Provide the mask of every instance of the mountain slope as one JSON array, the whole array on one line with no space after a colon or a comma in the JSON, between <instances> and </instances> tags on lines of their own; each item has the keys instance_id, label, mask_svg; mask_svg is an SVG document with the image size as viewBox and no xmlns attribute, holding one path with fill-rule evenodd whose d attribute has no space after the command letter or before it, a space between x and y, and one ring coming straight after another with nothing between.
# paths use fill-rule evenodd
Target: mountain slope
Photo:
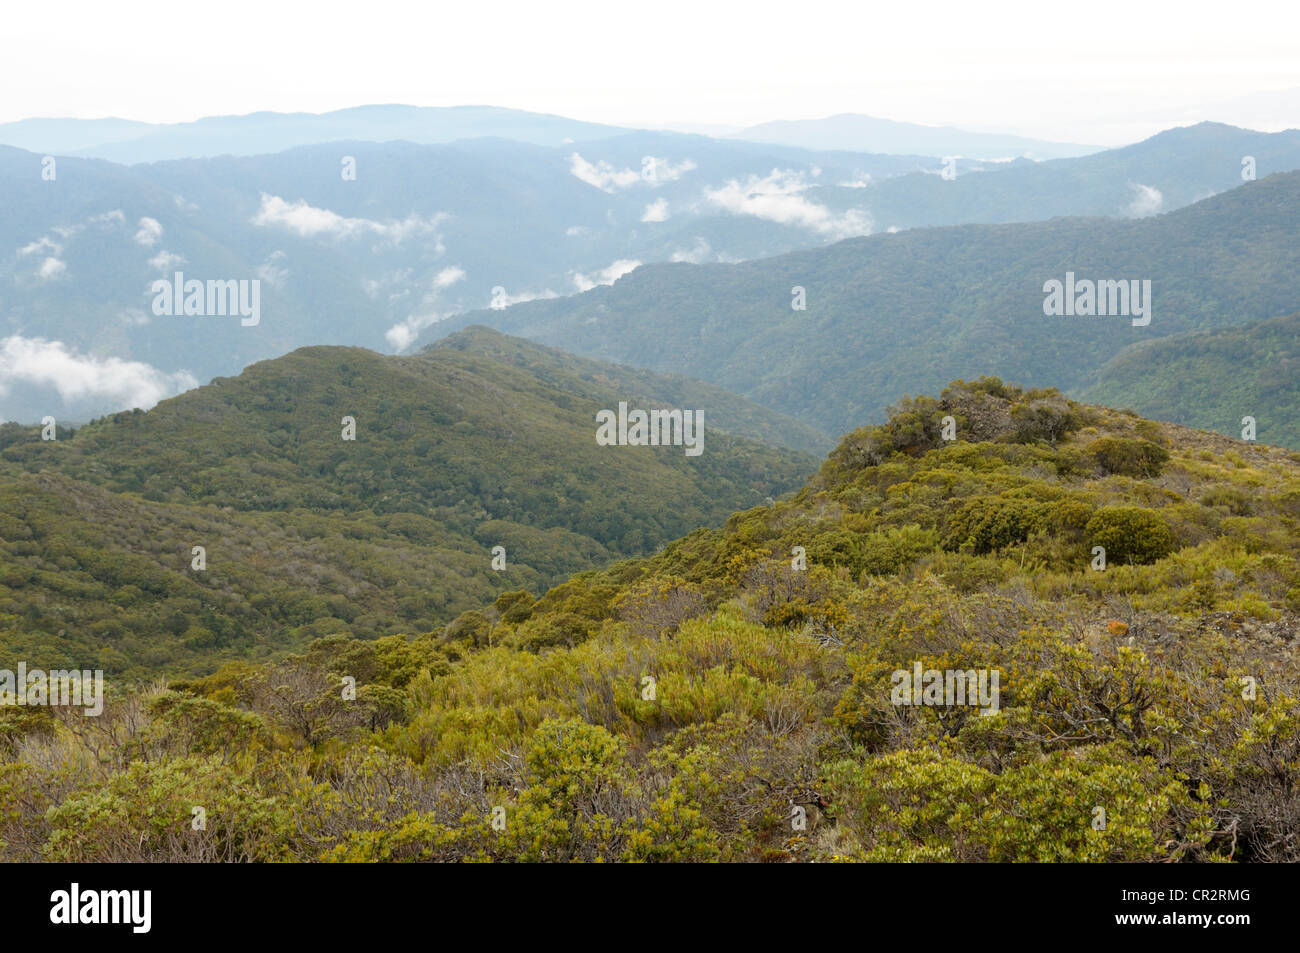
<instances>
[{"instance_id":1,"label":"mountain slope","mask_svg":"<svg viewBox=\"0 0 1300 953\"><path fill-rule=\"evenodd\" d=\"M656 555L577 575L537 599L518 591L462 615L440 632L349 639L349 626L272 665L230 665L209 677L117 692L90 734L78 715L0 713L0 740L21 754L0 788L0 839L15 860L204 860L232 842L247 860L444 861L1294 862L1300 858L1300 705L1300 455L1084 405L986 378L905 403L886 424L848 434L801 493L691 534ZM190 833L192 804L213 805L207 832ZM356 699L339 700L342 678L356 679ZM957 420L956 440L943 439L945 416ZM101 776L73 768L93 757Z\"/></svg>"},{"instance_id":2,"label":"mountain slope","mask_svg":"<svg viewBox=\"0 0 1300 953\"><path fill-rule=\"evenodd\" d=\"M132 122L123 120L29 119L0 125L0 143L46 153L71 154L129 164L225 155L252 155L277 152L298 146L348 140L380 142L402 140L419 143L438 143L479 137L498 137L542 145L558 146L566 142L596 139L626 131L616 127L580 121L558 116L489 106L421 107L402 105L366 105L319 114L262 112L244 115L207 117L195 121L168 124Z\"/></svg>"},{"instance_id":3,"label":"mountain slope","mask_svg":"<svg viewBox=\"0 0 1300 953\"><path fill-rule=\"evenodd\" d=\"M842 114L814 120L779 120L752 126L731 135L753 141L806 146L812 148L883 152L917 152L934 155L955 155L986 159L997 159L1012 156L1024 156L1041 159L1083 155L1101 150L1095 146L1050 142L1006 134L977 133L946 126L932 126L881 119L859 114Z\"/></svg>"},{"instance_id":4,"label":"mountain slope","mask_svg":"<svg viewBox=\"0 0 1300 953\"><path fill-rule=\"evenodd\" d=\"M1099 369L1096 382L1082 393L1092 402L1132 408L1146 416L1235 435L1241 433L1243 416L1254 416L1259 441L1296 448L1300 442L1300 315L1291 315L1226 329L1180 334L1132 345Z\"/></svg>"},{"instance_id":5,"label":"mountain slope","mask_svg":"<svg viewBox=\"0 0 1300 953\"><path fill-rule=\"evenodd\" d=\"M834 440L824 433L798 421L695 379L673 374L659 374L632 367L576 357L558 349L548 348L480 326L474 326L431 344L430 349L448 348L480 354L512 364L521 365L543 380L580 378L594 386L610 388L626 398L631 406L676 407L707 407L713 426L732 435L771 445L823 456L834 446Z\"/></svg>"},{"instance_id":6,"label":"mountain slope","mask_svg":"<svg viewBox=\"0 0 1300 953\"><path fill-rule=\"evenodd\" d=\"M119 413L49 442L14 424L0 429L0 494L5 498L0 562L0 644L25 650L28 658L133 672L154 667L200 670L218 658L259 656L342 626L374 634L427 629L505 589L547 586L582 568L649 550L727 513L789 490L813 467L815 458L724 434L709 405L686 408L703 412L703 453L687 457L683 447L598 446L595 411L619 406L618 369L595 381L556 366L555 360L521 342L509 359L450 347L402 359L349 348L307 348L166 401L149 412ZM208 569L192 571L192 547L206 547ZM505 571L491 568L495 546L506 547ZM345 416L355 421L355 440L344 440Z\"/></svg>"},{"instance_id":7,"label":"mountain slope","mask_svg":"<svg viewBox=\"0 0 1300 953\"><path fill-rule=\"evenodd\" d=\"M928 229L847 240L825 248L732 265L667 264L641 268L615 283L569 299L523 303L502 311L470 313L438 324L431 333L446 333L464 324L480 323L584 355L699 377L833 433L867 419L878 418L893 394L928 391L953 378L992 374L1077 390L1090 385L1100 367L1132 342L1193 330L1220 328L1292 312L1300 294L1300 173L1285 173L1255 181L1169 214L1135 220L1059 219L1041 223ZM1150 280L1153 313L1148 326L1133 326L1131 317L1045 316L1045 282L1064 282L1069 271L1089 280ZM792 310L792 288L806 289L806 311Z\"/></svg>"}]
</instances>

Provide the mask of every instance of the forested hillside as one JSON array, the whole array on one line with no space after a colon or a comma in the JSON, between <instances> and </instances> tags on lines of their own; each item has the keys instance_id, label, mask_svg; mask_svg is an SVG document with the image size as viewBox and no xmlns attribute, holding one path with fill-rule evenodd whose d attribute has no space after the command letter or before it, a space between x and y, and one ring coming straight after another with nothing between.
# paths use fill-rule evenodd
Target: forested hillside
<instances>
[{"instance_id":1,"label":"forested hillside","mask_svg":"<svg viewBox=\"0 0 1300 953\"><path fill-rule=\"evenodd\" d=\"M879 417L898 394L930 392L956 377L996 374L1033 385L1080 391L1092 385L1100 368L1130 344L1190 331L1220 329L1293 313L1300 296L1300 172L1270 176L1165 215L1141 219L1057 219L1040 223L924 229L847 240L825 248L737 264L669 264L643 267L608 286L569 299L523 303L501 311L474 312L438 325L438 334L468 323L480 323L581 354L699 377L834 434ZM1044 315L1045 282L1065 280L1068 272L1089 280L1150 280L1151 323L1135 327L1130 316L1089 317ZM795 288L803 288L806 310L796 310Z\"/></svg>"},{"instance_id":2,"label":"forested hillside","mask_svg":"<svg viewBox=\"0 0 1300 953\"><path fill-rule=\"evenodd\" d=\"M817 464L814 457L726 434L727 426L807 435L808 429L711 388L585 362L581 374L535 346L488 333L496 351L478 350L472 334L423 355L398 359L355 348L306 348L162 403L149 412L122 413L43 441L40 428L0 427L0 645L42 665L95 668L142 677L169 671L210 671L219 659L261 657L339 630L366 637L431 629L511 588L543 589L579 570L646 552L740 508L795 488ZM595 440L596 412L624 401L671 395L700 400L688 408L704 412L703 453L691 458L679 447L600 447ZM505 548L505 569L490 570L496 546ZM192 549L204 548L207 567L194 570Z\"/></svg>"},{"instance_id":3,"label":"forested hillside","mask_svg":"<svg viewBox=\"0 0 1300 953\"><path fill-rule=\"evenodd\" d=\"M1132 345L1101 368L1096 383L1084 391L1085 398L1111 406L1131 408L1151 417L1234 435L1240 434L1245 416L1254 418L1259 441L1295 448L1300 447L1300 315L1290 315L1227 329L1186 333Z\"/></svg>"},{"instance_id":4,"label":"forested hillside","mask_svg":"<svg viewBox=\"0 0 1300 953\"><path fill-rule=\"evenodd\" d=\"M0 770L0 840L8 856L65 860L176 859L352 860L1293 861L1300 859L1300 709L1300 455L979 379L897 405L885 424L851 432L795 497L746 509L651 556L580 574L551 590L508 591L437 630L372 638L350 626L267 668L232 663L213 675L131 693L117 686L104 717L86 720L55 710L8 712L4 736L15 754ZM998 678L979 705L941 693L900 700L898 685L931 670ZM194 804L206 806L207 829L190 830Z\"/></svg>"}]
</instances>

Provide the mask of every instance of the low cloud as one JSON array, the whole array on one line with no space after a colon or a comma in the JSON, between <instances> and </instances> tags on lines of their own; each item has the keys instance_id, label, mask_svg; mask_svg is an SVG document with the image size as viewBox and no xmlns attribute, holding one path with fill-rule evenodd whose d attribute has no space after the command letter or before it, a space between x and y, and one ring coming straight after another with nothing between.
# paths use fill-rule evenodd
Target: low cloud
<instances>
[{"instance_id":1,"label":"low cloud","mask_svg":"<svg viewBox=\"0 0 1300 953\"><path fill-rule=\"evenodd\" d=\"M343 217L330 210L311 206L306 201L289 202L280 197L263 193L259 210L251 221L255 226L281 228L305 238L345 239L363 237L376 237L396 244L416 235L432 233L447 216L441 213L427 218L411 215L405 219L383 222L368 219Z\"/></svg>"},{"instance_id":2,"label":"low cloud","mask_svg":"<svg viewBox=\"0 0 1300 953\"><path fill-rule=\"evenodd\" d=\"M441 289L446 288L460 281L464 280L466 273L463 268L456 266L452 266L443 269L435 276L434 283L435 288Z\"/></svg>"},{"instance_id":3,"label":"low cloud","mask_svg":"<svg viewBox=\"0 0 1300 953\"><path fill-rule=\"evenodd\" d=\"M417 339L422 329L446 317L436 312L417 318L413 316L391 327L385 334L385 338L390 347L397 353L402 353Z\"/></svg>"},{"instance_id":4,"label":"low cloud","mask_svg":"<svg viewBox=\"0 0 1300 953\"><path fill-rule=\"evenodd\" d=\"M575 272L570 276L574 286L580 293L601 285L611 285L621 277L639 267L642 263L638 260L620 259L590 275Z\"/></svg>"},{"instance_id":5,"label":"low cloud","mask_svg":"<svg viewBox=\"0 0 1300 953\"><path fill-rule=\"evenodd\" d=\"M153 247L161 237L164 230L162 225L157 220L150 217L141 217L138 222L138 228L134 236L134 241L145 247Z\"/></svg>"},{"instance_id":6,"label":"low cloud","mask_svg":"<svg viewBox=\"0 0 1300 953\"><path fill-rule=\"evenodd\" d=\"M496 293L494 288L494 293L488 307L493 310L500 310L516 304L542 299L550 299L560 297L557 293L549 289L538 292L525 291L512 295L504 292Z\"/></svg>"},{"instance_id":7,"label":"low cloud","mask_svg":"<svg viewBox=\"0 0 1300 953\"><path fill-rule=\"evenodd\" d=\"M1131 217L1144 217L1156 214L1161 208L1163 204L1163 195L1159 190L1151 186L1135 183L1130 183L1130 187L1134 190L1134 195L1132 200L1125 210L1125 214Z\"/></svg>"},{"instance_id":8,"label":"low cloud","mask_svg":"<svg viewBox=\"0 0 1300 953\"><path fill-rule=\"evenodd\" d=\"M59 341L11 336L0 340L0 396L6 396L14 383L53 387L65 402L90 398L109 402L122 409L137 407L148 409L160 400L196 386L198 381L186 370L170 374L146 364L113 357L102 358L76 352Z\"/></svg>"},{"instance_id":9,"label":"low cloud","mask_svg":"<svg viewBox=\"0 0 1300 953\"><path fill-rule=\"evenodd\" d=\"M661 198L647 205L641 219L642 222L664 222L669 218L667 200Z\"/></svg>"},{"instance_id":10,"label":"low cloud","mask_svg":"<svg viewBox=\"0 0 1300 953\"><path fill-rule=\"evenodd\" d=\"M56 257L62 253L62 245L48 236L44 236L18 249L18 257L25 257L33 254L48 253Z\"/></svg>"},{"instance_id":11,"label":"low cloud","mask_svg":"<svg viewBox=\"0 0 1300 953\"><path fill-rule=\"evenodd\" d=\"M255 270L255 276L270 286L278 288L283 286L290 272L278 263L286 258L284 251L276 250L260 265Z\"/></svg>"},{"instance_id":12,"label":"low cloud","mask_svg":"<svg viewBox=\"0 0 1300 953\"><path fill-rule=\"evenodd\" d=\"M652 186L674 181L697 167L693 160L687 159L675 164L664 158L651 156L643 157L641 169L618 168L603 160L590 162L576 152L570 155L570 173L582 181L606 192L611 193L640 184Z\"/></svg>"},{"instance_id":13,"label":"low cloud","mask_svg":"<svg viewBox=\"0 0 1300 953\"><path fill-rule=\"evenodd\" d=\"M155 270L167 271L187 262L185 257L165 250L158 250L160 251L148 260L148 265Z\"/></svg>"},{"instance_id":14,"label":"low cloud","mask_svg":"<svg viewBox=\"0 0 1300 953\"><path fill-rule=\"evenodd\" d=\"M37 272L37 277L42 281L50 281L66 273L67 268L66 263L59 259L54 257L48 257L43 260Z\"/></svg>"},{"instance_id":15,"label":"low cloud","mask_svg":"<svg viewBox=\"0 0 1300 953\"><path fill-rule=\"evenodd\" d=\"M425 295L420 312L410 315L402 321L392 326L385 334L386 342L398 353L403 352L414 343L423 329L443 319L449 315L435 308L438 293L465 279L466 271L459 266L450 266L440 270L433 278L431 292ZM374 282L376 295L383 284ZM368 295L371 289L367 288Z\"/></svg>"},{"instance_id":16,"label":"low cloud","mask_svg":"<svg viewBox=\"0 0 1300 953\"><path fill-rule=\"evenodd\" d=\"M674 165L666 158L648 157L643 159L642 176L652 184L676 181L685 174L698 167L693 160L686 159Z\"/></svg>"},{"instance_id":17,"label":"low cloud","mask_svg":"<svg viewBox=\"0 0 1300 953\"><path fill-rule=\"evenodd\" d=\"M576 152L570 156L570 173L582 181L604 191L611 193L619 189L631 187L641 181L641 174L638 170L628 169L619 170L603 160L592 163L584 159Z\"/></svg>"},{"instance_id":18,"label":"low cloud","mask_svg":"<svg viewBox=\"0 0 1300 953\"><path fill-rule=\"evenodd\" d=\"M709 243L702 237L697 237L692 248L675 250L672 254L670 260L674 262L701 263L708 260L712 253L712 249Z\"/></svg>"},{"instance_id":19,"label":"low cloud","mask_svg":"<svg viewBox=\"0 0 1300 953\"><path fill-rule=\"evenodd\" d=\"M766 177L750 176L744 183L734 179L717 189L706 191L706 201L734 215L748 215L765 220L812 230L831 238L838 239L870 234L872 230L871 218L864 212L853 208L837 214L801 194L809 187L800 172L792 170L774 170Z\"/></svg>"}]
</instances>

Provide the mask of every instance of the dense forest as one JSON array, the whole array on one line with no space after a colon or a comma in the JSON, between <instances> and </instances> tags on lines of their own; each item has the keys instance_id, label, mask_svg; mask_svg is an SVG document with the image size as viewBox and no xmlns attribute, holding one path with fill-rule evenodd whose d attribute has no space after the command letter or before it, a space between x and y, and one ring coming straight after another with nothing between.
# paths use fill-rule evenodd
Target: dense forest
<instances>
[{"instance_id":1,"label":"dense forest","mask_svg":"<svg viewBox=\"0 0 1300 953\"><path fill-rule=\"evenodd\" d=\"M357 348L306 348L161 403L149 412L124 412L43 441L40 427L0 426L0 643L8 653L51 667L102 668L112 676L210 672L222 659L263 658L338 631L362 637L429 631L511 589L543 590L586 568L645 553L742 508L795 489L816 467L816 457L726 433L768 431L811 446L820 442L815 431L711 387L593 362L569 362L535 345L475 331L418 357L387 357ZM672 407L674 398L704 412L704 453L689 459L679 447L601 448L595 442L595 413L622 400ZM504 568L492 571L493 547L504 547ZM193 548L202 546L205 566L195 570Z\"/></svg>"},{"instance_id":2,"label":"dense forest","mask_svg":"<svg viewBox=\"0 0 1300 953\"><path fill-rule=\"evenodd\" d=\"M880 416L899 393L932 393L954 378L988 374L1074 393L1094 385L1100 368L1130 345L1191 331L1220 330L1293 313L1300 295L1300 171L1260 178L1168 214L1142 218L1060 218L1035 223L927 228L851 239L823 248L735 264L661 264L642 267L614 283L571 298L528 302L505 309L461 315L426 332L432 336L463 324L480 323L587 356L691 374L837 435ZM1153 306L1150 324L1135 328L1128 317L1049 317L1044 314L1044 283L1064 279L1068 271L1086 279L1150 280ZM1242 410L1215 428L1235 435ZM1255 368L1245 366L1234 379L1253 379ZM1260 393L1242 393L1253 407L1263 402ZM993 183L1002 172L979 176Z\"/></svg>"},{"instance_id":3,"label":"dense forest","mask_svg":"<svg viewBox=\"0 0 1300 953\"><path fill-rule=\"evenodd\" d=\"M798 494L746 507L649 555L578 573L558 585L493 592L440 627L383 630L339 611L317 639L259 665L234 660L203 676L111 684L105 715L91 720L62 709L4 709L0 726L0 846L9 858L67 860L231 860L1300 861L1300 453L1153 421L984 378L897 403L885 423L849 433ZM91 426L70 442L64 471L29 478L50 483L49 521L70 508L66 488L95 485L140 507L164 505L174 491L134 472L130 421ZM996 673L997 704L979 709L944 695L900 704L898 672ZM204 475L189 451L172 450L177 489L201 501L218 492L273 505L283 484ZM10 555L0 616L16 627L39 601ZM228 586L239 600L277 599L268 562ZM28 562L76 559L45 534L26 539ZM247 389L249 402L304 400L305 387ZM179 422L204 420L199 402L159 409ZM15 444L6 459L47 460L52 449ZM415 491L395 472L381 490L398 500ZM386 512L339 524L377 533ZM85 576L65 570L59 582L72 602ZM116 451L93 442L106 425L123 433ZM157 607L165 597L140 586L132 598ZM376 400L402 398L368 375ZM463 571L486 580L491 570L477 557ZM353 367L363 356L341 351L333 360ZM282 448L307 443L271 430Z\"/></svg>"},{"instance_id":4,"label":"dense forest","mask_svg":"<svg viewBox=\"0 0 1300 953\"><path fill-rule=\"evenodd\" d=\"M1239 435L1245 415L1254 418L1258 440L1277 445L1300 449L1300 382L1300 315L1291 315L1226 329L1185 333L1136 344L1120 353L1099 371L1096 384L1084 391L1084 398L1110 406L1129 407L1154 418Z\"/></svg>"}]
</instances>

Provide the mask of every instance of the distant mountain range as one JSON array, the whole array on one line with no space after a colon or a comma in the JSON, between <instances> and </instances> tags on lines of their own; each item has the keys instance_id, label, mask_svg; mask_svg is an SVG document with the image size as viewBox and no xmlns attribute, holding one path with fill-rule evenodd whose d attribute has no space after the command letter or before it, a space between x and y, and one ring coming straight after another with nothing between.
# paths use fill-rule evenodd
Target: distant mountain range
<instances>
[{"instance_id":1,"label":"distant mountain range","mask_svg":"<svg viewBox=\"0 0 1300 953\"><path fill-rule=\"evenodd\" d=\"M991 159L1022 157L1045 159L1080 156L1099 151L1103 147L1052 142L1005 134L972 132L948 126L932 126L882 119L860 114L841 114L820 119L773 121L749 127L730 135L751 141L794 145L815 149L912 153Z\"/></svg>"},{"instance_id":2,"label":"distant mountain range","mask_svg":"<svg viewBox=\"0 0 1300 953\"><path fill-rule=\"evenodd\" d=\"M263 112L245 115L209 117L190 122L163 124L114 119L93 120L38 118L0 124L0 144L46 153L106 159L124 164L227 155L242 156L279 152L293 147L339 141L442 143L463 139L497 137L538 145L554 146L606 137L628 131L618 127L580 121L552 115L488 106L420 107L405 105L367 105L320 114Z\"/></svg>"},{"instance_id":3,"label":"distant mountain range","mask_svg":"<svg viewBox=\"0 0 1300 953\"><path fill-rule=\"evenodd\" d=\"M514 109L488 106L424 107L393 104L360 106L321 114L264 112L245 115L208 117L189 122L153 123L109 118L95 120L36 118L0 124L0 143L42 153L100 158L128 164L174 159L265 154L300 146L339 141L441 143L483 137L503 138L536 145L557 146L625 134L633 129ZM849 113L818 120L768 122L729 134L733 138L805 149L997 159L1024 156L1037 159L1077 156L1097 151L1101 147L1049 142L1030 138L900 122Z\"/></svg>"},{"instance_id":4,"label":"distant mountain range","mask_svg":"<svg viewBox=\"0 0 1300 953\"><path fill-rule=\"evenodd\" d=\"M0 418L33 422L48 414L74 421L154 401L301 346L324 343L408 352L426 329L454 316L535 299L554 299L611 283L642 265L658 263L736 263L831 245L842 239L924 226L1033 221L1072 214L1140 219L1242 185L1243 157L1250 157L1259 176L1300 168L1300 132L1267 134L1206 123L1164 133L1139 144L1070 160L944 163L941 157L820 151L664 132L627 132L553 147L487 137L442 144L335 142L252 156L187 159L127 166L94 159L60 157L49 167L42 154L0 146L0 305ZM155 314L154 281L174 282L259 281L260 316L248 327L237 317ZM447 326L496 322L495 311ZM1291 312L1290 303L1261 318ZM823 431L829 423L804 419Z\"/></svg>"},{"instance_id":5,"label":"distant mountain range","mask_svg":"<svg viewBox=\"0 0 1300 953\"><path fill-rule=\"evenodd\" d=\"M39 154L0 147L0 249L0 342L0 418L34 420L51 411L80 419L139 404L308 344L352 344L391 351L408 347L423 326L453 313L535 297L554 297L608 282L648 260L747 260L871 231L865 218L805 201L800 193L820 176L836 182L938 167L936 159L813 152L667 133L633 133L584 145L550 149L496 138L442 145L356 142L306 146L271 155L181 160L128 167L93 159L57 158L49 181ZM178 272L184 280L259 280L261 315L254 326L237 319L154 315L154 281L174 281ZM83 367L96 386L69 386L68 364ZM767 213L766 194L785 204L776 216Z\"/></svg>"}]
</instances>

